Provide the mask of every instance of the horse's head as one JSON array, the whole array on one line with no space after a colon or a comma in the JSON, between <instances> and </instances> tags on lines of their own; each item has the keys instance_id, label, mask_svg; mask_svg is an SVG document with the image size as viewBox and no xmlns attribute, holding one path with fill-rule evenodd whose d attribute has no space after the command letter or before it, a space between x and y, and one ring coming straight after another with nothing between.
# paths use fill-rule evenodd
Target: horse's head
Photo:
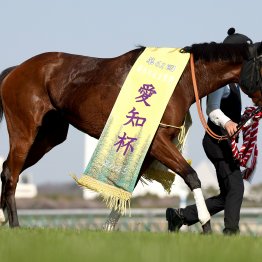
<instances>
[{"instance_id":1,"label":"horse's head","mask_svg":"<svg viewBox=\"0 0 262 262\"><path fill-rule=\"evenodd\" d=\"M260 43L251 44L249 48L249 51L250 55L249 59L244 61L241 71L240 76L239 83L242 90L245 93L251 98L255 105L260 106L262 106L262 42L258 42Z\"/></svg>"}]
</instances>

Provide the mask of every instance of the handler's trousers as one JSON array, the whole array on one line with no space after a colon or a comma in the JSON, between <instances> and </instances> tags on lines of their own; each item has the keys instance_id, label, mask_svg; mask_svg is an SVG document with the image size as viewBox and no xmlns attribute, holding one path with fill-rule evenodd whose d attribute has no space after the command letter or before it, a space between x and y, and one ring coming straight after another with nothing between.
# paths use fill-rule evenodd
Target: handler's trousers
<instances>
[{"instance_id":1,"label":"handler's trousers","mask_svg":"<svg viewBox=\"0 0 262 262\"><path fill-rule=\"evenodd\" d=\"M211 216L223 210L224 210L224 222L225 226L224 233L237 233L239 229L240 210L243 198L244 190L244 185L239 165L233 158L231 147L227 141L220 141L219 143L206 134L203 140L203 145L205 152L207 156L213 164L216 170L216 173L220 189L220 194L216 196L206 199L206 204ZM185 224L191 225L199 221L198 216L196 205L190 205L183 209L181 209Z\"/></svg>"}]
</instances>

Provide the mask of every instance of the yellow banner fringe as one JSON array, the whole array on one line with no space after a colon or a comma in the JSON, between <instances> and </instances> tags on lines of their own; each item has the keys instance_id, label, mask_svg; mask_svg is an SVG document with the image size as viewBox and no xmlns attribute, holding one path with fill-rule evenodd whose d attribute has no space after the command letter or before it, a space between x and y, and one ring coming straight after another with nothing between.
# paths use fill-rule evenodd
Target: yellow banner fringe
<instances>
[{"instance_id":1,"label":"yellow banner fringe","mask_svg":"<svg viewBox=\"0 0 262 262\"><path fill-rule=\"evenodd\" d=\"M120 212L123 215L127 214L126 213L127 205L129 210L130 210L130 201L132 194L129 192L124 190L97 180L89 176L85 175L78 179L76 176L72 176L79 186L93 190L101 194L102 199L106 202L106 206L110 208Z\"/></svg>"}]
</instances>

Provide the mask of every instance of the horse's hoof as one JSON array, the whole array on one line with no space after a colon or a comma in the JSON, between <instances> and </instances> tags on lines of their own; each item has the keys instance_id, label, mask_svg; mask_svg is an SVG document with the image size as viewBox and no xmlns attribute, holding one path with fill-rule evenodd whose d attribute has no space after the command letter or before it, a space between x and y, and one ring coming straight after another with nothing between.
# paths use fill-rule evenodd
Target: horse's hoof
<instances>
[{"instance_id":1,"label":"horse's hoof","mask_svg":"<svg viewBox=\"0 0 262 262\"><path fill-rule=\"evenodd\" d=\"M115 224L109 223L105 223L103 227L103 231L107 232L111 232L115 231Z\"/></svg>"},{"instance_id":2,"label":"horse's hoof","mask_svg":"<svg viewBox=\"0 0 262 262\"><path fill-rule=\"evenodd\" d=\"M208 221L203 225L202 224L203 234L211 234L212 232L212 230L210 220Z\"/></svg>"}]
</instances>

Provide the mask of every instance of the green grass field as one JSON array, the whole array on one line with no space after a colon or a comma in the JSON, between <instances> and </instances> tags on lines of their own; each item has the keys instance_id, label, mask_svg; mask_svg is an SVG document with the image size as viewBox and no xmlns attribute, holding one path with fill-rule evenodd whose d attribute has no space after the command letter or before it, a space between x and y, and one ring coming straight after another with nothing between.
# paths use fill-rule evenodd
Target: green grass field
<instances>
[{"instance_id":1,"label":"green grass field","mask_svg":"<svg viewBox=\"0 0 262 262\"><path fill-rule=\"evenodd\" d=\"M262 257L262 237L251 237L239 236L227 237L215 234L206 236L192 233L182 233L176 234L141 232L114 232L110 233L104 232L82 230L64 229L31 229L27 228L15 229L10 229L5 227L0 229L0 262L21 262L25 261L29 262L34 261L39 262L43 261L47 262L52 261L68 261L72 262L81 261L112 261L131 262L148 261L152 262L171 261L202 261L214 262L235 261L261 261Z\"/></svg>"}]
</instances>

